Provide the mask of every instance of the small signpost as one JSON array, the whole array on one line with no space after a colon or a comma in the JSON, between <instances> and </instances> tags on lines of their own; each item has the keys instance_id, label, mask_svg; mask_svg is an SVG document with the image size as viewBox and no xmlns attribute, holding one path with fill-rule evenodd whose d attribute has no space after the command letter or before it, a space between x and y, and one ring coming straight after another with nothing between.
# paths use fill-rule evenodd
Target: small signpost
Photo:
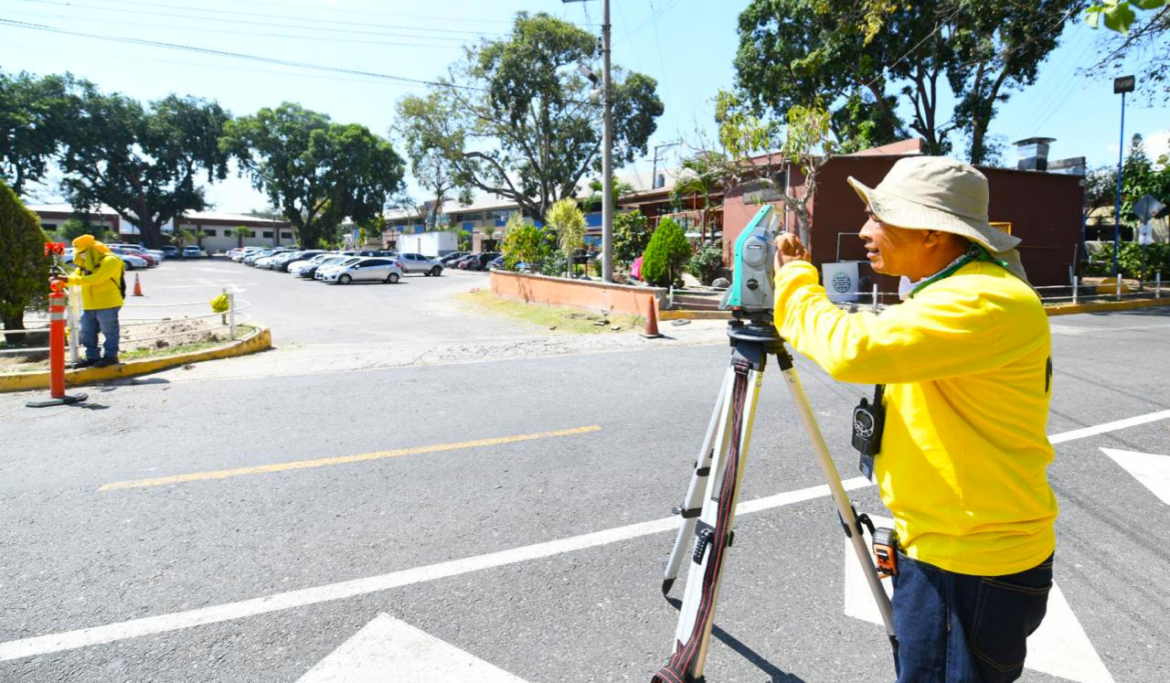
<instances>
[{"instance_id":1,"label":"small signpost","mask_svg":"<svg viewBox=\"0 0 1170 683\"><path fill-rule=\"evenodd\" d=\"M1140 250L1141 264L1141 271L1139 275L1139 289L1141 288L1145 262L1145 247L1152 243L1152 228L1150 221L1164 209L1165 205L1150 194L1146 194L1133 204L1133 211L1137 216L1140 223L1138 234L1138 242Z\"/></svg>"}]
</instances>

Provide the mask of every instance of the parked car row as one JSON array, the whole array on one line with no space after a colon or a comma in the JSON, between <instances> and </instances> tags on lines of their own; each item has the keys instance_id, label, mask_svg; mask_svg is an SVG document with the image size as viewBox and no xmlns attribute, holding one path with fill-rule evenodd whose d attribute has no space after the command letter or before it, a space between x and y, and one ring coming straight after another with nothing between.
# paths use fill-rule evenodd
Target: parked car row
<instances>
[{"instance_id":1,"label":"parked car row","mask_svg":"<svg viewBox=\"0 0 1170 683\"><path fill-rule=\"evenodd\" d=\"M462 270L467 270L478 271L489 270L493 267L499 267L500 263L496 263L496 261L502 261L502 255L498 252L486 252L471 254L456 252L459 255L450 254L442 258L450 260L443 264L449 268L456 268Z\"/></svg>"},{"instance_id":2,"label":"parked car row","mask_svg":"<svg viewBox=\"0 0 1170 683\"><path fill-rule=\"evenodd\" d=\"M401 253L384 250L353 250L334 252L327 252L323 250L300 250L288 247L279 247L267 249L249 247L228 252L228 257L235 261L259 268L288 272L296 277L341 284L364 281L394 283L407 274L421 274L425 276L440 276L444 268L443 261L414 253Z\"/></svg>"},{"instance_id":3,"label":"parked car row","mask_svg":"<svg viewBox=\"0 0 1170 683\"><path fill-rule=\"evenodd\" d=\"M112 253L124 262L126 270L133 270L149 268L159 265L164 258L164 252L146 249L137 245L132 245L117 243L107 244ZM68 267L74 266L74 249L70 247L65 250L63 264Z\"/></svg>"}]
</instances>

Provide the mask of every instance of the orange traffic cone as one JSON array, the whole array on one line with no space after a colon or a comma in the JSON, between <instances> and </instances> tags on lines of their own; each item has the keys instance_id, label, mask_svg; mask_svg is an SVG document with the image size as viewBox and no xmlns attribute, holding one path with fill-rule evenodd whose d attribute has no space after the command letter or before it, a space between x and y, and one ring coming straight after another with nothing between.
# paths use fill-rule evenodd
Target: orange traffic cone
<instances>
[{"instance_id":1,"label":"orange traffic cone","mask_svg":"<svg viewBox=\"0 0 1170 683\"><path fill-rule=\"evenodd\" d=\"M659 338L663 336L659 333L657 321L657 299L653 296L649 296L649 309L646 318L646 324L641 336L648 339Z\"/></svg>"},{"instance_id":2,"label":"orange traffic cone","mask_svg":"<svg viewBox=\"0 0 1170 683\"><path fill-rule=\"evenodd\" d=\"M142 297L143 293L141 287L138 274L135 274L135 281L132 296L138 297Z\"/></svg>"}]
</instances>

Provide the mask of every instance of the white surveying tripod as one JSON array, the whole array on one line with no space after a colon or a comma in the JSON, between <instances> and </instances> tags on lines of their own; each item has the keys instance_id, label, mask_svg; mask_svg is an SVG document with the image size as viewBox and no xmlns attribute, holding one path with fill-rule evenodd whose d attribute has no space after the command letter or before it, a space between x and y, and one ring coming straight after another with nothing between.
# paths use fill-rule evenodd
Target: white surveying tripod
<instances>
[{"instance_id":1,"label":"white surveying tripod","mask_svg":"<svg viewBox=\"0 0 1170 683\"><path fill-rule=\"evenodd\" d=\"M880 612L896 659L898 645L893 628L892 605L882 586L862 531L863 525L873 528L866 515L858 515L850 502L787 350L771 319L771 274L774 251L772 226L764 223L771 206L763 207L736 243L734 278L729 297L735 316L728 330L732 352L730 366L726 374L700 450L683 505L677 511L683 519L666 568L662 591L669 593L686 555L689 567L672 657L651 683L693 683L702 681L722 575L733 539L736 507L749 447L759 392L768 356L775 356L833 497L843 527L852 544Z\"/></svg>"}]
</instances>

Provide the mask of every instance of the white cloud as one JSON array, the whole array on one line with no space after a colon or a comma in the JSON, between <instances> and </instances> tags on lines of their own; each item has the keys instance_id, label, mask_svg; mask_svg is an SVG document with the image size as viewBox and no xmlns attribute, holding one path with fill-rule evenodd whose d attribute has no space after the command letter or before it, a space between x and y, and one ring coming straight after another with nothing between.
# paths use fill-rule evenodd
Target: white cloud
<instances>
[{"instance_id":1,"label":"white cloud","mask_svg":"<svg viewBox=\"0 0 1170 683\"><path fill-rule=\"evenodd\" d=\"M1150 134L1145 140L1146 148L1149 156L1152 160L1156 160L1163 155L1170 155L1170 128Z\"/></svg>"}]
</instances>

